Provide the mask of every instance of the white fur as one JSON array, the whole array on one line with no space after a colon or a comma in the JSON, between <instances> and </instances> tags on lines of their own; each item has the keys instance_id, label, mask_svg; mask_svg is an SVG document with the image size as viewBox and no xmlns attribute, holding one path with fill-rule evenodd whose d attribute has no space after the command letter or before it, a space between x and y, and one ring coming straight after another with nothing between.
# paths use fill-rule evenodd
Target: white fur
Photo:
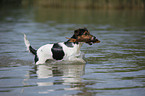
<instances>
[{"instance_id":1,"label":"white fur","mask_svg":"<svg viewBox=\"0 0 145 96\"><path fill-rule=\"evenodd\" d=\"M73 61L77 61L85 63L85 61L81 58L83 57L81 53L80 48L82 46L81 42L80 44L74 44L74 47L68 47L62 42L63 43L59 43L57 44L61 45L65 54L65 55L62 60ZM42 46L38 49L37 54L37 55L39 59L38 63L37 61L36 64L41 64L46 63L44 62L48 59L53 59L52 54L51 48L53 47L53 44L47 44Z\"/></svg>"},{"instance_id":2,"label":"white fur","mask_svg":"<svg viewBox=\"0 0 145 96\"><path fill-rule=\"evenodd\" d=\"M30 44L28 40L27 39L26 35L24 33L24 42L26 46L28 52L29 51L30 53L29 48Z\"/></svg>"},{"instance_id":3,"label":"white fur","mask_svg":"<svg viewBox=\"0 0 145 96\"><path fill-rule=\"evenodd\" d=\"M82 53L81 53L80 49L83 43L75 44L73 44L73 47L68 47L63 43L65 42L60 42L62 43L58 43L63 49L63 50L65 54L65 55L62 60L73 61L77 61L85 63L85 61L83 59L84 54ZM52 51L51 50L54 44L47 44L42 46L37 50L37 54L38 60L36 63L37 64L44 64L47 59L53 59L52 55ZM27 48L28 51L29 49L29 53L30 52L29 48L30 44L28 40L27 39L26 35L24 33L24 41Z\"/></svg>"}]
</instances>

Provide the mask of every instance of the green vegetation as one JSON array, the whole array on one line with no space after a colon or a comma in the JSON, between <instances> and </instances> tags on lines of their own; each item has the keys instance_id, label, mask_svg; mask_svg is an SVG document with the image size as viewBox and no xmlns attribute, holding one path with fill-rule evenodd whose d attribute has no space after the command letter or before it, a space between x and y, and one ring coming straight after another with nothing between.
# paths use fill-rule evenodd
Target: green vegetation
<instances>
[{"instance_id":1,"label":"green vegetation","mask_svg":"<svg viewBox=\"0 0 145 96\"><path fill-rule=\"evenodd\" d=\"M1 7L4 6L21 6L21 5L25 7L34 6L40 7L53 8L74 8L78 9L76 8L87 9L145 9L145 0L0 0L0 3Z\"/></svg>"},{"instance_id":2,"label":"green vegetation","mask_svg":"<svg viewBox=\"0 0 145 96\"><path fill-rule=\"evenodd\" d=\"M79 8L94 9L144 9L145 7L145 0L32 0L31 1L34 1L33 2L33 4L40 7L40 6L42 7L46 7L61 8L59 7L66 8ZM31 0L25 0L22 1L25 2L26 5L26 1L28 4L28 1L31 2L29 1Z\"/></svg>"}]
</instances>

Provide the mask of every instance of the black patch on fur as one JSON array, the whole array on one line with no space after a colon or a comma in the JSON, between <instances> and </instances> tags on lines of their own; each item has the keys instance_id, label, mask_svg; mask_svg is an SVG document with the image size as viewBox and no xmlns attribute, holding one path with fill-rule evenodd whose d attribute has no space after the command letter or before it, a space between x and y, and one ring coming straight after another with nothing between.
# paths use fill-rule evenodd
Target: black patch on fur
<instances>
[{"instance_id":1,"label":"black patch on fur","mask_svg":"<svg viewBox=\"0 0 145 96\"><path fill-rule=\"evenodd\" d=\"M35 55L34 62L35 60L35 63L38 61L37 50L36 50L30 46L29 45L29 49L32 54Z\"/></svg>"},{"instance_id":2,"label":"black patch on fur","mask_svg":"<svg viewBox=\"0 0 145 96\"><path fill-rule=\"evenodd\" d=\"M73 47L73 43L71 42L64 42L64 44L68 47Z\"/></svg>"},{"instance_id":3,"label":"black patch on fur","mask_svg":"<svg viewBox=\"0 0 145 96\"><path fill-rule=\"evenodd\" d=\"M34 59L35 63L38 61L38 58L36 54Z\"/></svg>"},{"instance_id":4,"label":"black patch on fur","mask_svg":"<svg viewBox=\"0 0 145 96\"><path fill-rule=\"evenodd\" d=\"M36 55L36 50L30 46L29 47L30 52L34 55Z\"/></svg>"},{"instance_id":5,"label":"black patch on fur","mask_svg":"<svg viewBox=\"0 0 145 96\"><path fill-rule=\"evenodd\" d=\"M62 47L57 43L55 43L52 48L51 50L52 52L53 57L55 60L59 60L63 59L64 55L65 55Z\"/></svg>"},{"instance_id":6,"label":"black patch on fur","mask_svg":"<svg viewBox=\"0 0 145 96\"><path fill-rule=\"evenodd\" d=\"M75 44L80 44L77 42L72 42Z\"/></svg>"}]
</instances>

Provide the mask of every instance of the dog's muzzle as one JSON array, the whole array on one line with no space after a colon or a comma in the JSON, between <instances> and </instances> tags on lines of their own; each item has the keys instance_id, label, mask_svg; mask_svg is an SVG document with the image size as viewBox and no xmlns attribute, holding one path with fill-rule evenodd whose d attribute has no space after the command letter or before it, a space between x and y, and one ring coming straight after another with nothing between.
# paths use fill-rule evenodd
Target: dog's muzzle
<instances>
[{"instance_id":1,"label":"dog's muzzle","mask_svg":"<svg viewBox=\"0 0 145 96\"><path fill-rule=\"evenodd\" d=\"M94 43L100 43L100 40L96 39L96 37L94 35L91 39L86 42L87 43L90 45L92 45Z\"/></svg>"}]
</instances>

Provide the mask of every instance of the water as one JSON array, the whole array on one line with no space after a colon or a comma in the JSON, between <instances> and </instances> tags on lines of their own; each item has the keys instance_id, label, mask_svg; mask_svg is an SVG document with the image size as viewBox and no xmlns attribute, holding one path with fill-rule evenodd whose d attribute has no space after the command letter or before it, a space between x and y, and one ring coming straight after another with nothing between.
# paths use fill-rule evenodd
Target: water
<instances>
[{"instance_id":1,"label":"water","mask_svg":"<svg viewBox=\"0 0 145 96\"><path fill-rule=\"evenodd\" d=\"M144 21L145 13L143 10L132 10L134 11L126 10L112 10L108 11L100 10L82 10L55 9L39 8L32 7L28 8L15 8L1 9L0 16L0 72L0 96L41 96L85 96L144 96L145 94L145 29L145 19ZM91 46L86 44L85 43L81 49L86 55L85 56L86 64L74 63L69 64L65 64L62 62L58 64L48 64L36 66L33 62L33 56L27 52L25 46L23 42L23 34L21 33L26 33L31 44L31 45L37 49L44 44L58 42L66 41L66 37L71 37L75 29L81 27L87 27L93 35L95 35L102 42Z\"/></svg>"}]
</instances>

